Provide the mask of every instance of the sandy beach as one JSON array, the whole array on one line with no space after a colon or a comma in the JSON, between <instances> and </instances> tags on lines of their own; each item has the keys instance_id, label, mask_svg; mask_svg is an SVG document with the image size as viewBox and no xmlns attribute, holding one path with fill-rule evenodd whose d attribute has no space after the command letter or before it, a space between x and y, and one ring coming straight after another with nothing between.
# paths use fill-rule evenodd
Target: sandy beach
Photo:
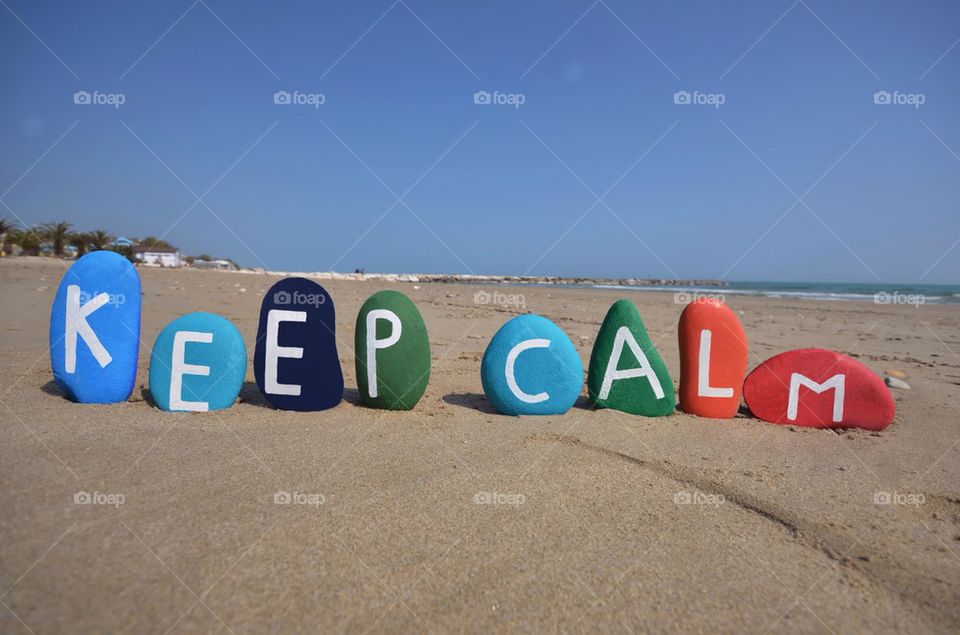
<instances>
[{"instance_id":1,"label":"sandy beach","mask_svg":"<svg viewBox=\"0 0 960 635\"><path fill-rule=\"evenodd\" d=\"M252 357L261 297L276 278L265 274L139 269L143 285L142 346L136 388L128 403L100 406L72 404L53 388L47 344L50 305L66 263L46 258L0 258L3 317L0 333L0 462L4 487L0 490L0 632L103 632L625 632L958 632L960 616L960 306L890 305L730 296L750 339L750 368L780 351L811 345L849 353L878 373L902 369L913 390L896 392L897 420L883 432L814 430L768 424L744 415L724 422L678 414L658 420L590 409L585 397L565 416L512 418L495 414L482 394L479 370L482 353L496 329L516 313L534 312L552 319L570 335L585 364L607 307L622 296L635 302L674 378L679 378L676 324L682 310L672 293L456 284L322 281L336 302L339 351L348 391L340 407L311 414L269 409L254 385L251 363L240 402L225 412L165 413L150 405L146 388L150 346L161 329L179 314L203 310L222 314L240 329ZM429 330L434 368L426 395L412 412L382 412L358 406L352 346L356 312L370 293L395 287L418 304ZM523 306L475 303L477 291L521 294ZM77 492L96 494L95 504L75 504ZM277 492L290 494L290 504L275 504Z\"/></svg>"}]
</instances>

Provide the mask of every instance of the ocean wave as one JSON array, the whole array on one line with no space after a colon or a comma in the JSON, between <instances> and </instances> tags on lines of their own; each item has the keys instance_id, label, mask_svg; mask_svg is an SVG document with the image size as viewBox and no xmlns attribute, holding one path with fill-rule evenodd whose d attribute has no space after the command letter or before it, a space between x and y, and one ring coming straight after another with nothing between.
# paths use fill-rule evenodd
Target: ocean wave
<instances>
[{"instance_id":1,"label":"ocean wave","mask_svg":"<svg viewBox=\"0 0 960 635\"><path fill-rule=\"evenodd\" d=\"M636 286L605 284L603 285L589 285L593 288L611 290L624 290L646 292L658 292L681 293L708 297L725 296L744 296L778 298L789 298L824 301L856 301L882 304L903 304L912 305L916 302L890 302L878 301L878 297L902 296L921 297L921 304L960 304L960 293L951 293L927 294L920 292L908 292L884 289L879 289L875 291L809 290L786 289L773 287L763 288L705 287L661 286Z\"/></svg>"}]
</instances>

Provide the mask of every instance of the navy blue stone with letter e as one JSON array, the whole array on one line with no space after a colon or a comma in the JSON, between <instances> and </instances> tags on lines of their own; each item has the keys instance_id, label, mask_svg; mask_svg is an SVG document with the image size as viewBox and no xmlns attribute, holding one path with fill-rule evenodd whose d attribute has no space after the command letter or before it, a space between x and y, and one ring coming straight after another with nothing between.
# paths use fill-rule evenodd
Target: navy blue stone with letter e
<instances>
[{"instance_id":1,"label":"navy blue stone with letter e","mask_svg":"<svg viewBox=\"0 0 960 635\"><path fill-rule=\"evenodd\" d=\"M335 337L335 311L332 299L322 286L306 278L293 277L280 280L268 290L262 302L254 358L254 371L257 384L267 401L279 410L316 411L335 407L342 399L344 386Z\"/></svg>"}]
</instances>

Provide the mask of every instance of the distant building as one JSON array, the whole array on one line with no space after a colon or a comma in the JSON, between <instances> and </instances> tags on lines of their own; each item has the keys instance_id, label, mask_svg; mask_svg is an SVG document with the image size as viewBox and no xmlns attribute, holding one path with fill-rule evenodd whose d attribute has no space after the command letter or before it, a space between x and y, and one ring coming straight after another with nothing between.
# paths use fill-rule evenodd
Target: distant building
<instances>
[{"instance_id":1,"label":"distant building","mask_svg":"<svg viewBox=\"0 0 960 635\"><path fill-rule=\"evenodd\" d=\"M182 259L181 254L178 249L171 247L147 246L140 245L134 248L134 256L135 260L149 266L172 267L182 267Z\"/></svg>"},{"instance_id":2,"label":"distant building","mask_svg":"<svg viewBox=\"0 0 960 635\"><path fill-rule=\"evenodd\" d=\"M224 259L208 260L201 260L197 259L193 261L192 266L197 269L228 271L233 271L237 270L237 266L233 262Z\"/></svg>"}]
</instances>

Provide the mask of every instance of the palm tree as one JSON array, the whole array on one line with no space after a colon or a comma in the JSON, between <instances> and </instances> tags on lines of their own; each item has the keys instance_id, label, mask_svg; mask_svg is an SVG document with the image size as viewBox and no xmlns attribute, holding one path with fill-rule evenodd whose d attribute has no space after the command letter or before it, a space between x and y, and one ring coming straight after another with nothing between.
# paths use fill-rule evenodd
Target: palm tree
<instances>
[{"instance_id":1,"label":"palm tree","mask_svg":"<svg viewBox=\"0 0 960 635\"><path fill-rule=\"evenodd\" d=\"M10 243L20 247L24 255L38 255L41 245L41 240L36 230L32 228L21 230L17 230L10 233L9 237Z\"/></svg>"},{"instance_id":2,"label":"palm tree","mask_svg":"<svg viewBox=\"0 0 960 635\"><path fill-rule=\"evenodd\" d=\"M95 230L87 234L88 240L88 244L91 250L102 250L107 249L114 240L114 236L103 230Z\"/></svg>"},{"instance_id":3,"label":"palm tree","mask_svg":"<svg viewBox=\"0 0 960 635\"><path fill-rule=\"evenodd\" d=\"M148 236L140 241L139 243L141 246L157 248L174 248L171 244L161 238L154 237L152 236Z\"/></svg>"},{"instance_id":4,"label":"palm tree","mask_svg":"<svg viewBox=\"0 0 960 635\"><path fill-rule=\"evenodd\" d=\"M89 233L79 232L74 232L69 237L68 242L71 246L75 247L77 251L77 258L81 257L85 254L90 243L90 237Z\"/></svg>"},{"instance_id":5,"label":"palm tree","mask_svg":"<svg viewBox=\"0 0 960 635\"><path fill-rule=\"evenodd\" d=\"M133 246L125 245L120 245L112 247L116 252L125 257L132 262L136 261L135 260Z\"/></svg>"},{"instance_id":6,"label":"palm tree","mask_svg":"<svg viewBox=\"0 0 960 635\"><path fill-rule=\"evenodd\" d=\"M4 218L0 217L0 255L6 254L5 253L6 242L9 234L15 230L17 226L17 222Z\"/></svg>"},{"instance_id":7,"label":"palm tree","mask_svg":"<svg viewBox=\"0 0 960 635\"><path fill-rule=\"evenodd\" d=\"M53 250L55 256L62 257L64 253L64 248L70 238L72 224L65 222L51 222L41 226L40 236L44 239L51 242Z\"/></svg>"}]
</instances>

